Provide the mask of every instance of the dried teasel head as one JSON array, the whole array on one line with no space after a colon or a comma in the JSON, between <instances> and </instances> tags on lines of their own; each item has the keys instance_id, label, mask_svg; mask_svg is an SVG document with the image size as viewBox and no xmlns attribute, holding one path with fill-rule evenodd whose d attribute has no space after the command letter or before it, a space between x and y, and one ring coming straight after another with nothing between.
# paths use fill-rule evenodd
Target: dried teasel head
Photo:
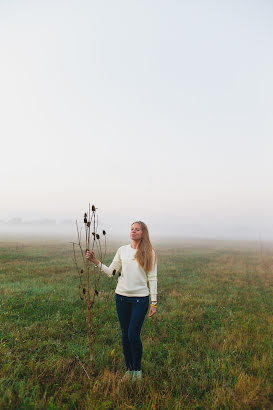
<instances>
[{"instance_id":1,"label":"dried teasel head","mask_svg":"<svg viewBox=\"0 0 273 410\"><path fill-rule=\"evenodd\" d=\"M106 235L106 231L104 229L102 232L104 236Z\"/></svg>"},{"instance_id":2,"label":"dried teasel head","mask_svg":"<svg viewBox=\"0 0 273 410\"><path fill-rule=\"evenodd\" d=\"M121 276L121 273L119 273L118 276Z\"/></svg>"},{"instance_id":3,"label":"dried teasel head","mask_svg":"<svg viewBox=\"0 0 273 410\"><path fill-rule=\"evenodd\" d=\"M96 210L95 205L92 205L92 211L95 212Z\"/></svg>"},{"instance_id":4,"label":"dried teasel head","mask_svg":"<svg viewBox=\"0 0 273 410\"><path fill-rule=\"evenodd\" d=\"M84 287L83 289L83 294L87 293L86 292L86 289Z\"/></svg>"},{"instance_id":5,"label":"dried teasel head","mask_svg":"<svg viewBox=\"0 0 273 410\"><path fill-rule=\"evenodd\" d=\"M80 272L83 273L84 272L82 268Z\"/></svg>"},{"instance_id":6,"label":"dried teasel head","mask_svg":"<svg viewBox=\"0 0 273 410\"><path fill-rule=\"evenodd\" d=\"M113 277L116 273L116 269L114 269L112 273Z\"/></svg>"},{"instance_id":7,"label":"dried teasel head","mask_svg":"<svg viewBox=\"0 0 273 410\"><path fill-rule=\"evenodd\" d=\"M87 213L84 213L84 218L87 218Z\"/></svg>"},{"instance_id":8,"label":"dried teasel head","mask_svg":"<svg viewBox=\"0 0 273 410\"><path fill-rule=\"evenodd\" d=\"M99 234L96 234L96 237L99 241L100 238Z\"/></svg>"},{"instance_id":9,"label":"dried teasel head","mask_svg":"<svg viewBox=\"0 0 273 410\"><path fill-rule=\"evenodd\" d=\"M95 239L95 234L96 236L95 232L92 232L92 234L94 237Z\"/></svg>"},{"instance_id":10,"label":"dried teasel head","mask_svg":"<svg viewBox=\"0 0 273 410\"><path fill-rule=\"evenodd\" d=\"M98 295L99 294L98 290L95 290L95 294Z\"/></svg>"},{"instance_id":11,"label":"dried teasel head","mask_svg":"<svg viewBox=\"0 0 273 410\"><path fill-rule=\"evenodd\" d=\"M84 222L86 225L87 221L87 218L85 216L84 218Z\"/></svg>"},{"instance_id":12,"label":"dried teasel head","mask_svg":"<svg viewBox=\"0 0 273 410\"><path fill-rule=\"evenodd\" d=\"M90 227L90 221L87 222L87 227Z\"/></svg>"}]
</instances>

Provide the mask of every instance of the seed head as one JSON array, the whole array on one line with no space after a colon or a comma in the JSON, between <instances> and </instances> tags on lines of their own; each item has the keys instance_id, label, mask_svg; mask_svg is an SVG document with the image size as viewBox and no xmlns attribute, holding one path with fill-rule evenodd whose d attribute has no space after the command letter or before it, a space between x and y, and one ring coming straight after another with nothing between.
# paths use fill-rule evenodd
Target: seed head
<instances>
[{"instance_id":1,"label":"seed head","mask_svg":"<svg viewBox=\"0 0 273 410\"><path fill-rule=\"evenodd\" d=\"M102 232L104 236L106 235L106 231L104 229Z\"/></svg>"},{"instance_id":2,"label":"seed head","mask_svg":"<svg viewBox=\"0 0 273 410\"><path fill-rule=\"evenodd\" d=\"M99 234L96 234L96 237L99 241L100 238Z\"/></svg>"},{"instance_id":3,"label":"seed head","mask_svg":"<svg viewBox=\"0 0 273 410\"><path fill-rule=\"evenodd\" d=\"M92 211L95 212L96 208L95 209L95 205L92 205Z\"/></svg>"},{"instance_id":4,"label":"seed head","mask_svg":"<svg viewBox=\"0 0 273 410\"><path fill-rule=\"evenodd\" d=\"M116 273L116 270L114 269L112 273L113 277Z\"/></svg>"},{"instance_id":5,"label":"seed head","mask_svg":"<svg viewBox=\"0 0 273 410\"><path fill-rule=\"evenodd\" d=\"M84 272L82 268L81 271L82 274Z\"/></svg>"},{"instance_id":6,"label":"seed head","mask_svg":"<svg viewBox=\"0 0 273 410\"><path fill-rule=\"evenodd\" d=\"M87 227L90 227L90 222L91 221L87 222Z\"/></svg>"},{"instance_id":7,"label":"seed head","mask_svg":"<svg viewBox=\"0 0 273 410\"><path fill-rule=\"evenodd\" d=\"M121 273L119 272L118 276L121 276Z\"/></svg>"},{"instance_id":8,"label":"seed head","mask_svg":"<svg viewBox=\"0 0 273 410\"><path fill-rule=\"evenodd\" d=\"M84 287L83 289L83 294L87 293L86 292L86 289Z\"/></svg>"},{"instance_id":9,"label":"seed head","mask_svg":"<svg viewBox=\"0 0 273 410\"><path fill-rule=\"evenodd\" d=\"M84 218L87 218L87 213L84 213Z\"/></svg>"},{"instance_id":10,"label":"seed head","mask_svg":"<svg viewBox=\"0 0 273 410\"><path fill-rule=\"evenodd\" d=\"M95 294L98 295L100 293L96 290L95 289Z\"/></svg>"},{"instance_id":11,"label":"seed head","mask_svg":"<svg viewBox=\"0 0 273 410\"><path fill-rule=\"evenodd\" d=\"M84 223L87 223L87 219L88 218L84 217Z\"/></svg>"},{"instance_id":12,"label":"seed head","mask_svg":"<svg viewBox=\"0 0 273 410\"><path fill-rule=\"evenodd\" d=\"M92 232L92 234L94 237L95 239L95 234L96 236L95 232Z\"/></svg>"}]
</instances>

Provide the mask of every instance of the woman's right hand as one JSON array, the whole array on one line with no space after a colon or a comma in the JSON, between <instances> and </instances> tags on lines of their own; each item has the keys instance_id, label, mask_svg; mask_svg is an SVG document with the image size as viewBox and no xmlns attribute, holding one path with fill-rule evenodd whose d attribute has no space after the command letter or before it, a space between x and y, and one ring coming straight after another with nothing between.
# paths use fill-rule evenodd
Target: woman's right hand
<instances>
[{"instance_id":1,"label":"woman's right hand","mask_svg":"<svg viewBox=\"0 0 273 410\"><path fill-rule=\"evenodd\" d=\"M96 266L100 263L99 262L96 258L95 252L94 251L90 252L88 249L86 252L86 257L89 261L93 262Z\"/></svg>"}]
</instances>

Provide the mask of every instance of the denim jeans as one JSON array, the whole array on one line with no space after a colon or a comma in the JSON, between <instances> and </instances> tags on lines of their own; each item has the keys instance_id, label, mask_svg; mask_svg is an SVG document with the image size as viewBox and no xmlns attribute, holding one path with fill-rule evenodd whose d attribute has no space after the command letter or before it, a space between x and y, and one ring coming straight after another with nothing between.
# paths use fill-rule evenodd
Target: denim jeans
<instances>
[{"instance_id":1,"label":"denim jeans","mask_svg":"<svg viewBox=\"0 0 273 410\"><path fill-rule=\"evenodd\" d=\"M141 329L149 307L149 296L141 297L129 297L115 294L115 299L117 312L122 332L122 342L123 352L127 369L130 370L141 370L142 348L142 343L140 337Z\"/></svg>"}]
</instances>

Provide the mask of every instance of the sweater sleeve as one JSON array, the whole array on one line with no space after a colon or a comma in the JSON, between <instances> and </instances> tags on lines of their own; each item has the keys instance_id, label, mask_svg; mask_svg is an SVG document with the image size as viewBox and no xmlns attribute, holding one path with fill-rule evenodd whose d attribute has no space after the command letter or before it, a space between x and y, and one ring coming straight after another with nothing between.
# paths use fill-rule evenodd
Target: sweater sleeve
<instances>
[{"instance_id":1,"label":"sweater sleeve","mask_svg":"<svg viewBox=\"0 0 273 410\"><path fill-rule=\"evenodd\" d=\"M149 284L151 299L151 301L157 301L157 262L156 257L154 252L154 258L153 269L149 272L148 272L147 276Z\"/></svg>"},{"instance_id":2,"label":"sweater sleeve","mask_svg":"<svg viewBox=\"0 0 273 410\"><path fill-rule=\"evenodd\" d=\"M110 277L113 277L113 272L114 270L117 271L121 268L122 264L120 254L120 248L119 248L116 253L112 262L109 267L108 267L100 262L99 263L98 265L97 265L99 269Z\"/></svg>"}]
</instances>

